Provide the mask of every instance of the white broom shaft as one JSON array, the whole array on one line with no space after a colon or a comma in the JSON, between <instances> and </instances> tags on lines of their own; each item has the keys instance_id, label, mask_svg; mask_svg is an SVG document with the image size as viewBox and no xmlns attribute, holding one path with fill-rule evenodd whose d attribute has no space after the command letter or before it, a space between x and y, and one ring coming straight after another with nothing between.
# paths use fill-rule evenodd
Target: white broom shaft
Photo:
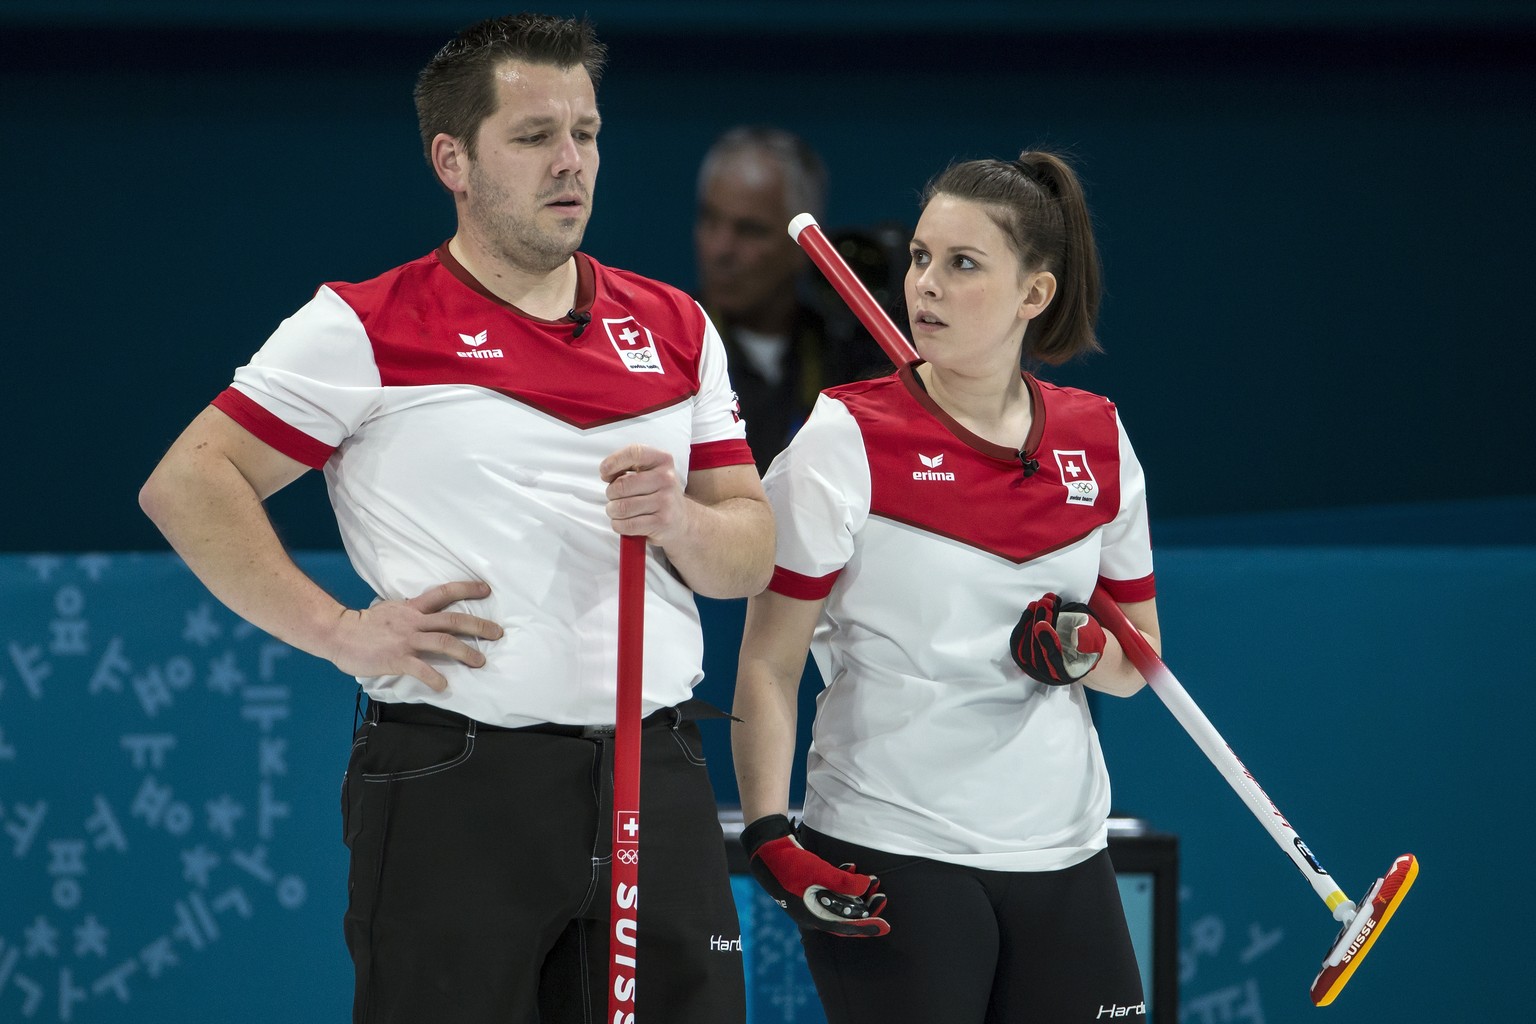
<instances>
[{"instance_id":1,"label":"white broom shaft","mask_svg":"<svg viewBox=\"0 0 1536 1024\"><path fill-rule=\"evenodd\" d=\"M1253 777L1140 632L1103 589L1098 588L1090 600L1090 608L1103 625L1117 638L1128 657L1172 714L1309 882L1331 911L1348 901L1339 886L1314 858L1309 860L1298 834Z\"/></svg>"}]
</instances>

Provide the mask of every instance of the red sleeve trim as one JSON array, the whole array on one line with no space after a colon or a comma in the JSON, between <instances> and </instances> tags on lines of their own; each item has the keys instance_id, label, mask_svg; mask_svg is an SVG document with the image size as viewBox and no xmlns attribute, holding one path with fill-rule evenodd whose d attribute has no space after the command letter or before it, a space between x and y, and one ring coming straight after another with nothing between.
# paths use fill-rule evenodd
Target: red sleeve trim
<instances>
[{"instance_id":1,"label":"red sleeve trim","mask_svg":"<svg viewBox=\"0 0 1536 1024\"><path fill-rule=\"evenodd\" d=\"M690 452L689 471L704 470L744 464L754 464L755 460L748 444L744 439L730 439L693 445Z\"/></svg>"},{"instance_id":2,"label":"red sleeve trim","mask_svg":"<svg viewBox=\"0 0 1536 1024\"><path fill-rule=\"evenodd\" d=\"M1156 596L1155 579L1153 573L1136 580L1114 580L1099 576L1099 583L1110 596L1118 603L1132 603L1150 600Z\"/></svg>"},{"instance_id":3,"label":"red sleeve trim","mask_svg":"<svg viewBox=\"0 0 1536 1024\"><path fill-rule=\"evenodd\" d=\"M210 403L226 414L260 440L281 453L314 469L321 469L336 449L324 443L283 421L237 389L229 387Z\"/></svg>"},{"instance_id":4,"label":"red sleeve trim","mask_svg":"<svg viewBox=\"0 0 1536 1024\"><path fill-rule=\"evenodd\" d=\"M796 573L776 565L768 589L773 592L785 596L803 600L820 600L828 596L841 571L837 570L822 577L811 577Z\"/></svg>"}]
</instances>

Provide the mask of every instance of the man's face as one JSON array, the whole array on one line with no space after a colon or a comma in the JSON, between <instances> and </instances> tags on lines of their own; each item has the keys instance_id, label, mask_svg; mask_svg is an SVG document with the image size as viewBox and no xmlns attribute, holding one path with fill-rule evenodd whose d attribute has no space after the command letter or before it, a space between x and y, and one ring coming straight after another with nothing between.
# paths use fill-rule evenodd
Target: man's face
<instances>
[{"instance_id":1,"label":"man's face","mask_svg":"<svg viewBox=\"0 0 1536 1024\"><path fill-rule=\"evenodd\" d=\"M780 329L784 326L760 322L770 309L784 310L792 301L794 279L802 264L803 253L787 233L787 223L795 211L788 211L784 175L775 159L748 150L721 158L701 189L695 227L695 247L702 303L723 319L766 330Z\"/></svg>"},{"instance_id":2,"label":"man's face","mask_svg":"<svg viewBox=\"0 0 1536 1024\"><path fill-rule=\"evenodd\" d=\"M475 159L469 164L464 217L488 246L510 264L537 273L547 273L561 266L579 248L592 207L593 188L598 167L597 137L600 125L592 83L584 67L558 68L550 65L507 62L495 75L500 106L478 128Z\"/></svg>"}]
</instances>

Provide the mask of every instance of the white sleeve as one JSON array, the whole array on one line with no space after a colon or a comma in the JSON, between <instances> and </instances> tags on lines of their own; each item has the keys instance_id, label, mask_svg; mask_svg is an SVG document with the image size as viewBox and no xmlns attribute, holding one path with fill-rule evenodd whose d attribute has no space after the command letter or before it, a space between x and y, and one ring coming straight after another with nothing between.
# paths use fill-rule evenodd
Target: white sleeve
<instances>
[{"instance_id":1,"label":"white sleeve","mask_svg":"<svg viewBox=\"0 0 1536 1024\"><path fill-rule=\"evenodd\" d=\"M738 413L735 393L728 376L727 358L723 340L700 306L704 324L704 334L699 367L699 392L695 403L692 444L696 445L727 440L746 440L746 427Z\"/></svg>"},{"instance_id":2,"label":"white sleeve","mask_svg":"<svg viewBox=\"0 0 1536 1024\"><path fill-rule=\"evenodd\" d=\"M1120 486L1120 503L1115 519L1104 528L1100 558L1100 575L1108 580L1137 581L1152 576L1153 569L1144 475L1117 411L1115 420L1119 438Z\"/></svg>"},{"instance_id":3,"label":"white sleeve","mask_svg":"<svg viewBox=\"0 0 1536 1024\"><path fill-rule=\"evenodd\" d=\"M841 401L822 394L804 426L776 458L764 478L764 486L774 510L777 530L776 566L802 577L820 579L841 570L853 556L856 536L868 518L871 495L870 472L860 426Z\"/></svg>"},{"instance_id":4,"label":"white sleeve","mask_svg":"<svg viewBox=\"0 0 1536 1024\"><path fill-rule=\"evenodd\" d=\"M247 365L236 371L233 387L283 422L334 448L353 433L378 401L380 376L367 333L355 312L332 289L322 286L310 301L282 323Z\"/></svg>"}]
</instances>

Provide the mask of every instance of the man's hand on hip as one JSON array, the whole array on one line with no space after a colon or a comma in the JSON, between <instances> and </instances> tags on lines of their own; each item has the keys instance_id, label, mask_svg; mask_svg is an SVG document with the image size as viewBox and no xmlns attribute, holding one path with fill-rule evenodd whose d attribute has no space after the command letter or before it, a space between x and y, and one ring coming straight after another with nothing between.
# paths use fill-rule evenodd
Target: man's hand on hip
<instances>
[{"instance_id":1,"label":"man's hand on hip","mask_svg":"<svg viewBox=\"0 0 1536 1024\"><path fill-rule=\"evenodd\" d=\"M436 586L409 600L384 601L361 610L345 609L334 627L332 643L324 654L342 671L355 676L407 675L440 692L446 688L447 679L427 662L424 656L435 655L451 658L475 669L485 664L485 656L458 637L499 640L505 633L498 623L461 612L443 610L458 601L482 599L490 595L489 585L478 581L456 581Z\"/></svg>"}]
</instances>

